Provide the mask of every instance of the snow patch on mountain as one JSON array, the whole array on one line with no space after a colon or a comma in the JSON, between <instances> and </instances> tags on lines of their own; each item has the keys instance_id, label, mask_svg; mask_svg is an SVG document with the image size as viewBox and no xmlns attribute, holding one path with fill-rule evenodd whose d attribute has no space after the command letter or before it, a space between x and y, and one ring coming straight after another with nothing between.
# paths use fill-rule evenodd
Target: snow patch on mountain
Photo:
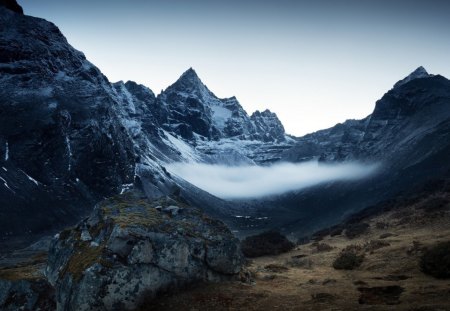
<instances>
[{"instance_id":1,"label":"snow patch on mountain","mask_svg":"<svg viewBox=\"0 0 450 311\"><path fill-rule=\"evenodd\" d=\"M30 176L25 172L22 170L21 170L24 175L32 182L37 186L39 186L39 182Z\"/></svg>"},{"instance_id":2,"label":"snow patch on mountain","mask_svg":"<svg viewBox=\"0 0 450 311\"><path fill-rule=\"evenodd\" d=\"M163 138L163 139L167 145L178 151L182 157L184 161L201 161L200 157L192 147L181 139L178 138L166 131L163 131L166 138L168 139Z\"/></svg>"},{"instance_id":3,"label":"snow patch on mountain","mask_svg":"<svg viewBox=\"0 0 450 311\"><path fill-rule=\"evenodd\" d=\"M224 130L227 121L231 118L232 114L232 112L228 109L221 106L215 105L211 105L210 107L213 113L212 118L213 118L213 122L220 130Z\"/></svg>"}]
</instances>

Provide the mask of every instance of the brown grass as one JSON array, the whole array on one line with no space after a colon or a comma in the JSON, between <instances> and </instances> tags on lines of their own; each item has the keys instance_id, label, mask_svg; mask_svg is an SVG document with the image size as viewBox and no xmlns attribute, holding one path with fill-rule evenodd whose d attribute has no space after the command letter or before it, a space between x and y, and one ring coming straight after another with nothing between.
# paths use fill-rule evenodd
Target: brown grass
<instances>
[{"instance_id":1,"label":"brown grass","mask_svg":"<svg viewBox=\"0 0 450 311\"><path fill-rule=\"evenodd\" d=\"M44 252L33 255L29 260L12 267L6 267L0 268L0 279L12 281L25 280L36 280L44 278L43 274L43 270L45 269L47 258L47 253Z\"/></svg>"},{"instance_id":2,"label":"brown grass","mask_svg":"<svg viewBox=\"0 0 450 311\"><path fill-rule=\"evenodd\" d=\"M450 310L450 280L440 280L427 275L420 271L419 263L423 248L433 245L439 241L450 240L450 213L442 214L441 209L438 216L430 216L428 212L413 205L406 208L413 208L411 221L398 226L398 218L393 218L393 213L397 216L411 215L411 211L392 211L364 220L370 227L365 233L350 240L343 235L337 236L324 236L321 242L329 245L333 248L326 252L316 252L316 246L311 243L298 247L290 252L274 256L267 256L253 259L248 268L254 278L254 284L250 285L237 282L207 285L192 288L182 293L162 298L143 308L143 310L312 310L402 310ZM347 247L354 248L365 255L364 261L358 269L349 271L332 269L332 263L341 251ZM363 294L358 288L397 288L396 285L402 289L397 305L389 305L393 302L383 296L367 299L367 293L372 294L372 290L364 290L364 298L360 301ZM288 270L275 273L264 268L270 265L275 266L289 266ZM386 236L381 243L379 237L389 232L394 235ZM289 264L294 260L302 260L300 265ZM427 213L427 218L422 217L423 213ZM383 290L378 290L382 293L376 295L384 295ZM421 241L418 247L415 241ZM407 252L414 247L414 252ZM386 224L381 226L376 223Z\"/></svg>"},{"instance_id":3,"label":"brown grass","mask_svg":"<svg viewBox=\"0 0 450 311\"><path fill-rule=\"evenodd\" d=\"M70 258L70 259L66 266L64 271L62 271L62 275L70 273L76 281L80 280L85 270L91 266L96 263L101 263L103 259L101 259L104 247L100 246L96 247L91 247L88 242L79 242L75 252Z\"/></svg>"}]
</instances>

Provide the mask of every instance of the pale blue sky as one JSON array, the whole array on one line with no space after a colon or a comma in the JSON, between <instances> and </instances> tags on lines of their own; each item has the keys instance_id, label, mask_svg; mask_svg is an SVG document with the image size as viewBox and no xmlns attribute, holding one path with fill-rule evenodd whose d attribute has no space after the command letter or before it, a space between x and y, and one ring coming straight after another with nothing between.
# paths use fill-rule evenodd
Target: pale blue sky
<instances>
[{"instance_id":1,"label":"pale blue sky","mask_svg":"<svg viewBox=\"0 0 450 311\"><path fill-rule=\"evenodd\" d=\"M113 0L106 1L96 0L63 1L59 0L19 0L27 14L44 18L53 22L59 27L74 47L84 52L89 60L99 67L111 81L132 80L147 85L157 94L172 83L189 67L193 67L210 90L220 97L236 96L248 113L268 108L278 114L288 133L300 135L331 126L350 118L361 118L371 113L376 101L398 81L421 64L430 72L450 77L450 1L438 0L377 0L319 0L315 1L289 0L231 0L227 1L207 0L137 0L133 1Z\"/></svg>"}]
</instances>

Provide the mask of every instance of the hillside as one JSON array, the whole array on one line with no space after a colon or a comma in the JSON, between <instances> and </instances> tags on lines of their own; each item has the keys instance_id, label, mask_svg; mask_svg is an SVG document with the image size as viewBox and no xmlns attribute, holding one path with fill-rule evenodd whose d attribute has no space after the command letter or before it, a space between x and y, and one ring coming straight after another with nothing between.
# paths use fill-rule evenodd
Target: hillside
<instances>
[{"instance_id":1,"label":"hillside","mask_svg":"<svg viewBox=\"0 0 450 311\"><path fill-rule=\"evenodd\" d=\"M400 199L396 202L385 203L374 215L373 210L366 210L366 215L361 214L356 222L356 217L343 224L339 229L335 228L329 233L320 232L313 241L296 247L293 251L277 256L260 257L250 261L248 269L252 276L252 282L243 283L239 282L202 286L177 295L163 298L153 305L142 310L315 310L413 310L419 311L450 310L450 281L437 279L422 272L419 266L420 257L426 249L438 242L450 241L450 188L448 184L423 192L417 196ZM364 256L361 266L352 270L336 270L331 266L341 251L350 245L359 245ZM357 232L355 224L368 224L368 230L359 236L353 237Z\"/></svg>"}]
</instances>

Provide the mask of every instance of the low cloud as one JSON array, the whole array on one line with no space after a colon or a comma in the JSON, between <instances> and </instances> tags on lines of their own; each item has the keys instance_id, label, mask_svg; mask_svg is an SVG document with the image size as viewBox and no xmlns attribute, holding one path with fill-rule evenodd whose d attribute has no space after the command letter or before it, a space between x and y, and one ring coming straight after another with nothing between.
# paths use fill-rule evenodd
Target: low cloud
<instances>
[{"instance_id":1,"label":"low cloud","mask_svg":"<svg viewBox=\"0 0 450 311\"><path fill-rule=\"evenodd\" d=\"M301 189L323 183L342 180L355 180L364 178L374 173L379 165L365 165L358 163L324 164L314 161L299 164L287 163L278 164L270 166L235 166L213 165L197 163L175 163L167 166L170 172L175 174L198 187L220 198L227 199L254 198L278 194Z\"/></svg>"}]
</instances>

